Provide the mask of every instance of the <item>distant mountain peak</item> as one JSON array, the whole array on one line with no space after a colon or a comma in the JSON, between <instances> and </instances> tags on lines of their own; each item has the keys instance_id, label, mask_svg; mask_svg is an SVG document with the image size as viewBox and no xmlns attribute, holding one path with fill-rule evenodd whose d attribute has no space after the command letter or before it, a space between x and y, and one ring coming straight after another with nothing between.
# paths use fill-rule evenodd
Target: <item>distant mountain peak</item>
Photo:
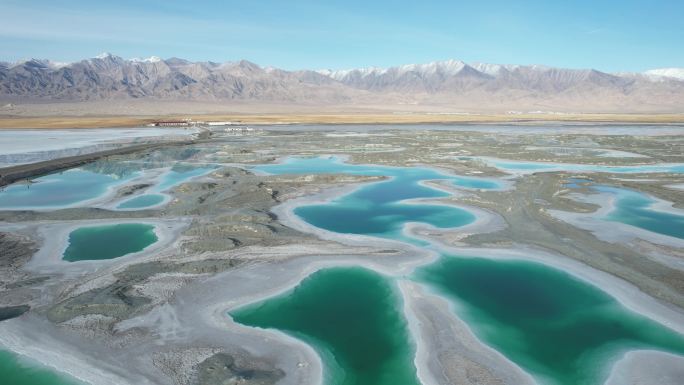
<instances>
[{"instance_id":1,"label":"distant mountain peak","mask_svg":"<svg viewBox=\"0 0 684 385\"><path fill-rule=\"evenodd\" d=\"M104 52L100 54L95 56L94 58L97 59L105 59L109 58L114 57L114 55L108 52Z\"/></svg>"}]
</instances>

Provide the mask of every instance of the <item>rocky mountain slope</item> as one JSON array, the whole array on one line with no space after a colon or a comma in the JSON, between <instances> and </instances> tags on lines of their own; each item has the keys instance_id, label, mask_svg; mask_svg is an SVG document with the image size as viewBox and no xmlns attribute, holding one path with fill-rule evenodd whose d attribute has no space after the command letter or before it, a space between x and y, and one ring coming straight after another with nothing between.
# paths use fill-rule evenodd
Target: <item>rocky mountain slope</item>
<instances>
[{"instance_id":1,"label":"rocky mountain slope","mask_svg":"<svg viewBox=\"0 0 684 385\"><path fill-rule=\"evenodd\" d=\"M180 58L161 59L157 57L127 60L108 54L73 63L61 63L35 59L12 64L0 62L0 99L9 102L99 101L106 100L189 100L291 103L301 103L318 105L368 103L387 105L429 105L470 110L485 106L501 110L512 109L554 111L597 112L684 112L684 69L652 70L642 74L636 73L610 74L591 69L579 70L537 66L503 65L476 63L469 64L454 60L424 64L414 64L388 68L371 68L331 71L287 71L274 68L264 68L247 61L221 63L207 62L191 62Z\"/></svg>"}]
</instances>

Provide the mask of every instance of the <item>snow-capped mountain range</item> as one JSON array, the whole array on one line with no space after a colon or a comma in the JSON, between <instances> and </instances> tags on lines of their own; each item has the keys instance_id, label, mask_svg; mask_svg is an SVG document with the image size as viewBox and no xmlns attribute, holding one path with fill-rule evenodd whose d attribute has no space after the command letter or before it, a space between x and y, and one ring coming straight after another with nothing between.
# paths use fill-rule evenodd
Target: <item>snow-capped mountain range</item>
<instances>
[{"instance_id":1,"label":"snow-capped mountain range","mask_svg":"<svg viewBox=\"0 0 684 385\"><path fill-rule=\"evenodd\" d=\"M270 67L261 67L245 60L225 63L195 62L177 58L164 59L157 57L126 59L110 54L102 55L72 63L65 63L34 59L11 63L0 63L0 99L19 102L42 101L76 101L122 99L197 100L325 104L338 103L441 105L470 109L479 107L545 109L583 111L645 111L684 112L684 68L655 69L641 73L607 73L591 69L581 70L538 66L467 63L455 59L422 64L411 64L385 68L372 67L344 70L310 70L288 71Z\"/></svg>"},{"instance_id":2,"label":"snow-capped mountain range","mask_svg":"<svg viewBox=\"0 0 684 385\"><path fill-rule=\"evenodd\" d=\"M453 76L466 71L474 70L480 73L494 77L498 76L505 72L509 72L524 69L542 72L546 72L555 70L574 71L586 71L584 70L570 70L538 65L525 66L521 65L507 65L475 62L470 64L459 60L449 60L445 61L438 61L422 64L411 64L388 68L374 67L340 70L318 70L319 73L340 81L353 76L363 77L382 76L389 74L402 75L409 73L415 73L424 76L438 75ZM648 70L642 73L632 72L622 72L613 75L624 77L636 77L643 76L652 80L662 80L662 78L670 78L684 80L684 68L664 68Z\"/></svg>"}]
</instances>

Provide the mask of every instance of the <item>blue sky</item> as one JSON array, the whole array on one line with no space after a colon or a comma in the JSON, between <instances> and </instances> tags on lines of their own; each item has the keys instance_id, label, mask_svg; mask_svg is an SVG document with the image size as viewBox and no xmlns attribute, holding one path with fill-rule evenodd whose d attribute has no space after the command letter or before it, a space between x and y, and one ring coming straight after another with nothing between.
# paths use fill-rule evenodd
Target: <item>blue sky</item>
<instances>
[{"instance_id":1,"label":"blue sky","mask_svg":"<svg viewBox=\"0 0 684 385\"><path fill-rule=\"evenodd\" d=\"M540 64L572 68L594 68L606 71L641 71L653 68L684 66L684 0L651 0L483 1L404 1L400 0L288 1L254 0L226 1L122 0L113 1L81 0L0 0L0 60L11 61L32 57L66 61L73 61L109 52L126 58L156 56L166 58L175 56L193 60L227 61L243 59L287 69L336 69L367 66L386 66L451 59L512 64Z\"/></svg>"}]
</instances>

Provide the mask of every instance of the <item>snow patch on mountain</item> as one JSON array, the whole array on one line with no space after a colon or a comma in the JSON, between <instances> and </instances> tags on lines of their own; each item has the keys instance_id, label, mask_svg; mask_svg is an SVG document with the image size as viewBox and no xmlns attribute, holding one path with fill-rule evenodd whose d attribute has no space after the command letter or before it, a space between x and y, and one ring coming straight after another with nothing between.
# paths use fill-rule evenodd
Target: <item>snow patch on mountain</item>
<instances>
[{"instance_id":1,"label":"snow patch on mountain","mask_svg":"<svg viewBox=\"0 0 684 385\"><path fill-rule=\"evenodd\" d=\"M368 67L352 69L338 70L319 70L315 72L330 77L336 80L341 80L351 75L357 76L364 78L371 76L379 76L387 74L391 74L399 76L409 73L416 73L422 76L430 76L439 73L449 76L453 76L457 74L467 67L468 65L461 60L453 60L431 62L423 64L408 64L395 67L390 67L386 68L380 67Z\"/></svg>"},{"instance_id":2,"label":"snow patch on mountain","mask_svg":"<svg viewBox=\"0 0 684 385\"><path fill-rule=\"evenodd\" d=\"M315 71L325 76L328 76L336 80L340 81L352 75L356 77L365 78L371 76L378 76L388 74L393 74L399 76L409 73L415 73L423 77L439 74L446 76L453 76L457 75L466 69L486 75L494 77L501 75L502 71L512 71L524 67L520 65L506 65L476 62L470 63L466 63L460 60L450 60L433 62L421 64L408 64L395 67L366 67L353 69L335 70L326 69ZM535 65L525 67L532 70L541 72L551 70L551 67Z\"/></svg>"},{"instance_id":3,"label":"snow patch on mountain","mask_svg":"<svg viewBox=\"0 0 684 385\"><path fill-rule=\"evenodd\" d=\"M133 58L128 60L132 62L143 63L156 63L162 61L162 60L160 57L156 56L151 56L147 58Z\"/></svg>"},{"instance_id":4,"label":"snow patch on mountain","mask_svg":"<svg viewBox=\"0 0 684 385\"><path fill-rule=\"evenodd\" d=\"M12 63L8 63L6 67L11 68L29 64L38 67L42 67L47 69L56 70L70 65L72 63L66 62L61 62L53 61L46 59L25 59Z\"/></svg>"},{"instance_id":5,"label":"snow patch on mountain","mask_svg":"<svg viewBox=\"0 0 684 385\"><path fill-rule=\"evenodd\" d=\"M649 76L654 77L666 77L679 79L684 81L684 68L663 68L659 69L655 69L646 71L644 73Z\"/></svg>"},{"instance_id":6,"label":"snow patch on mountain","mask_svg":"<svg viewBox=\"0 0 684 385\"><path fill-rule=\"evenodd\" d=\"M113 57L114 55L108 52L104 52L100 54L95 56L94 58L97 59L101 59L101 60Z\"/></svg>"}]
</instances>

